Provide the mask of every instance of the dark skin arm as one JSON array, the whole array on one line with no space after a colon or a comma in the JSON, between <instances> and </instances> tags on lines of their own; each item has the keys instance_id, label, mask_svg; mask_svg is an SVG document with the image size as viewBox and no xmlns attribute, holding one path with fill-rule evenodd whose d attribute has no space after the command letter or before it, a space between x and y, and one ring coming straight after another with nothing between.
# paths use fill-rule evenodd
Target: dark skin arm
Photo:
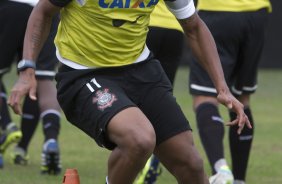
<instances>
[{"instance_id":1,"label":"dark skin arm","mask_svg":"<svg viewBox=\"0 0 282 184\"><path fill-rule=\"evenodd\" d=\"M240 134L245 124L250 128L252 128L250 123L247 117L244 112L244 108L242 104L231 94L225 80L224 75L214 40L209 30L205 24L200 18L196 12L192 16L187 19L179 20L180 23L184 31L191 49L196 58L205 69L208 73L214 84L218 94L217 98L219 102L236 113L238 117L233 121L226 124L229 125L239 125L238 132Z\"/></svg>"},{"instance_id":2,"label":"dark skin arm","mask_svg":"<svg viewBox=\"0 0 282 184\"><path fill-rule=\"evenodd\" d=\"M23 58L29 60L36 61L42 47L49 34L53 16L55 16L60 10L60 8L53 5L47 0L40 0L33 10L31 14L29 19L25 36L24 43ZM17 81L13 87L11 91L11 95L9 96L8 103L17 114L22 114L21 107L21 99L28 93L31 99L36 100L36 91L37 83L35 77L35 72L33 68L29 68L19 73L19 77Z\"/></svg>"}]
</instances>

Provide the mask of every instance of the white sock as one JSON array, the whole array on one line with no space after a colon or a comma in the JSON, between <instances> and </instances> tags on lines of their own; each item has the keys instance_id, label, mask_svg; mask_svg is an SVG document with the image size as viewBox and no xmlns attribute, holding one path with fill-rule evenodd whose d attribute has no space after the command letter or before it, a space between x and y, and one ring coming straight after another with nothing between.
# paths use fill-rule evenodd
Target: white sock
<instances>
[{"instance_id":1,"label":"white sock","mask_svg":"<svg viewBox=\"0 0 282 184\"><path fill-rule=\"evenodd\" d=\"M108 180L108 176L106 176L106 184L109 184Z\"/></svg>"},{"instance_id":2,"label":"white sock","mask_svg":"<svg viewBox=\"0 0 282 184\"><path fill-rule=\"evenodd\" d=\"M245 184L245 182L241 180L234 180L234 183L232 184Z\"/></svg>"},{"instance_id":3,"label":"white sock","mask_svg":"<svg viewBox=\"0 0 282 184\"><path fill-rule=\"evenodd\" d=\"M219 159L214 165L215 170L217 173L220 169L220 168L224 166L228 168L229 169L228 165L225 159L223 158L221 159Z\"/></svg>"}]
</instances>

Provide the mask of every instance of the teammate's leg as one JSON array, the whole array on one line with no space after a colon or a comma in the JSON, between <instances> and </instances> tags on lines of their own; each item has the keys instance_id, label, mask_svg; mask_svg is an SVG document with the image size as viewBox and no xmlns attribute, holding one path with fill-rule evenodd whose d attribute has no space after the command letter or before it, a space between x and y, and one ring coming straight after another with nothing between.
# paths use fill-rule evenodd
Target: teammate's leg
<instances>
[{"instance_id":1,"label":"teammate's leg","mask_svg":"<svg viewBox=\"0 0 282 184\"><path fill-rule=\"evenodd\" d=\"M228 166L227 162L224 155L224 147L223 143L224 135L224 122L221 117L219 112L217 98L210 96L211 97L206 96L194 95L193 97L194 107L196 115L197 124L201 141L209 161L212 171L212 176L209 181L212 183L219 179L226 183L232 183L233 179L232 173Z\"/></svg>"},{"instance_id":2,"label":"teammate's leg","mask_svg":"<svg viewBox=\"0 0 282 184\"><path fill-rule=\"evenodd\" d=\"M253 140L254 130L254 122L251 110L249 103L250 95L241 95L241 96L237 98L244 104L245 108L245 113L248 117L251 123L253 128L252 129L244 128L241 134L239 136L236 132L236 127L230 127L229 134L229 139L230 149L232 161L232 169L236 182L245 182L249 157ZM230 112L230 117L231 121L235 119L236 118L236 114L232 112Z\"/></svg>"},{"instance_id":3,"label":"teammate's leg","mask_svg":"<svg viewBox=\"0 0 282 184\"><path fill-rule=\"evenodd\" d=\"M57 101L56 96L56 90L52 80L38 80L38 93L39 98L38 100L40 108L41 113L40 117L42 120L43 125L42 125L45 138L42 154L44 160L42 164L41 171L44 174L59 174L61 171L60 154L58 142L58 138L60 130L60 107Z\"/></svg>"},{"instance_id":4,"label":"teammate's leg","mask_svg":"<svg viewBox=\"0 0 282 184\"><path fill-rule=\"evenodd\" d=\"M223 183L232 183L234 179L233 175L227 164L224 154L224 146L223 142L224 134L224 124L219 112L217 99L216 98L217 92L213 84L206 71L193 59L190 64L190 73L189 82L190 92L193 97L194 108L196 115L199 134L211 166L213 176L209 178L211 183L213 183L217 180ZM220 12L200 11L199 14L210 30L215 40L227 84L230 87L233 82L233 78L237 71L237 56L241 41L242 28L241 24L234 24L234 22L241 22L241 20L237 18L238 16L230 12Z\"/></svg>"},{"instance_id":5,"label":"teammate's leg","mask_svg":"<svg viewBox=\"0 0 282 184\"><path fill-rule=\"evenodd\" d=\"M0 136L0 153L4 153L10 144L19 142L22 136L22 133L14 122L12 122L12 121L8 107L7 103L5 87L4 86L2 82L1 85L1 90L2 88L1 96L2 102L1 107L2 105L0 114L1 116L0 121L0 125L2 130L2 134Z\"/></svg>"},{"instance_id":6,"label":"teammate's leg","mask_svg":"<svg viewBox=\"0 0 282 184\"><path fill-rule=\"evenodd\" d=\"M23 108L23 114L21 118L21 130L23 135L21 140L14 149L12 153L11 154L12 159L15 164L24 165L28 164L28 158L29 160L28 153L28 148L31 140L34 134L36 129L39 122L39 115L40 111L39 110L38 102L37 100L35 101L29 98L29 96L26 96L24 101Z\"/></svg>"},{"instance_id":7,"label":"teammate's leg","mask_svg":"<svg viewBox=\"0 0 282 184\"><path fill-rule=\"evenodd\" d=\"M22 53L22 48L25 30L29 15L32 9L32 7L24 3L15 2L11 1L0 1L0 15L1 13L0 20L1 24L0 35L0 73L1 83L3 82L2 79L3 75L10 70L10 68L17 54L20 56L21 51ZM3 112L1 109L3 123L2 124L3 128L7 127L8 123L10 123L11 119L7 107L3 107ZM1 95L3 106L7 106L5 96L6 93L4 87L0 87L2 92ZM17 24L14 23L17 22Z\"/></svg>"},{"instance_id":8,"label":"teammate's leg","mask_svg":"<svg viewBox=\"0 0 282 184\"><path fill-rule=\"evenodd\" d=\"M238 58L238 62L241 65L237 73L236 79L234 83L234 88L241 93L235 93L238 97L238 98L245 107L245 113L248 117L253 127L255 126L252 114L250 102L250 95L255 92L257 87L257 83L258 67L262 51L263 51L265 31L268 15L269 15L267 9L259 9L261 10L246 13L241 15L240 21L244 21L246 25L245 28L246 32L245 33L246 38L243 43L240 49L240 53ZM250 152L254 135L254 129L244 129L240 136L235 133L234 127L231 127L230 130L229 140L232 159L232 166L236 184L240 184L244 183L246 179L248 162L250 156ZM230 112L230 118L232 119L236 118L234 114Z\"/></svg>"},{"instance_id":9,"label":"teammate's leg","mask_svg":"<svg viewBox=\"0 0 282 184\"><path fill-rule=\"evenodd\" d=\"M42 174L59 174L61 171L61 166L60 153L58 139L59 134L60 130L60 120L61 118L60 107L57 100L57 93L53 79L55 75L56 67L59 62L55 54L56 48L55 50L54 39L56 34L59 21L59 17L57 16L53 18L51 29L47 39L42 49L38 58L36 71L36 75L38 83L38 89L37 87L38 97L38 101L40 109L40 117L42 121L42 124L44 136L44 143L42 153L42 161L43 159L41 170Z\"/></svg>"},{"instance_id":10,"label":"teammate's leg","mask_svg":"<svg viewBox=\"0 0 282 184\"><path fill-rule=\"evenodd\" d=\"M5 87L2 81L1 82L1 94L0 92L1 102L2 102L0 116L1 116L0 123L0 128L1 126L2 130L5 130L8 125L8 124L12 122L11 116L9 111L7 103L6 104L7 99L7 95Z\"/></svg>"}]
</instances>

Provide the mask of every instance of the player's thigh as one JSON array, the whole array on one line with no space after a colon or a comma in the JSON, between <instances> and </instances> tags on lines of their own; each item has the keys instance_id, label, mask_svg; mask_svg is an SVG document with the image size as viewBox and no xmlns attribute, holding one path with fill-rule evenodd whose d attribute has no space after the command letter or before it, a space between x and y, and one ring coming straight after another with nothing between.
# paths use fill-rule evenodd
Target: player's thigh
<instances>
[{"instance_id":1,"label":"player's thigh","mask_svg":"<svg viewBox=\"0 0 282 184\"><path fill-rule=\"evenodd\" d=\"M50 109L55 109L59 111L60 109L60 107L57 100L57 91L53 80L47 79L39 79L37 83L38 83L37 88L38 101L39 101L40 108L42 112L47 110Z\"/></svg>"},{"instance_id":2,"label":"player's thigh","mask_svg":"<svg viewBox=\"0 0 282 184\"><path fill-rule=\"evenodd\" d=\"M153 127L148 119L139 108L135 107L130 107L121 111L115 115L113 117L110 121L107 128L108 135L110 140L122 148L129 147L137 147L141 149L145 147L151 149L155 147L156 138L155 137L155 133Z\"/></svg>"}]
</instances>

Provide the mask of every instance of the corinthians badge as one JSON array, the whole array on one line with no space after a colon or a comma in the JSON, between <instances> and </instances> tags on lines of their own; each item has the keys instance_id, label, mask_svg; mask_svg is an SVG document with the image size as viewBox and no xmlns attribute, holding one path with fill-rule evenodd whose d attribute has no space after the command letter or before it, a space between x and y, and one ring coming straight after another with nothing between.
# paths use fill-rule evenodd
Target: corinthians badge
<instances>
[{"instance_id":1,"label":"corinthians badge","mask_svg":"<svg viewBox=\"0 0 282 184\"><path fill-rule=\"evenodd\" d=\"M108 90L107 88L102 91L103 90L98 90L96 93L96 97L93 98L93 102L94 104L97 103L98 109L102 111L106 108L109 107L111 107L114 101L118 100L117 99L115 95L109 92L109 88Z\"/></svg>"}]
</instances>

